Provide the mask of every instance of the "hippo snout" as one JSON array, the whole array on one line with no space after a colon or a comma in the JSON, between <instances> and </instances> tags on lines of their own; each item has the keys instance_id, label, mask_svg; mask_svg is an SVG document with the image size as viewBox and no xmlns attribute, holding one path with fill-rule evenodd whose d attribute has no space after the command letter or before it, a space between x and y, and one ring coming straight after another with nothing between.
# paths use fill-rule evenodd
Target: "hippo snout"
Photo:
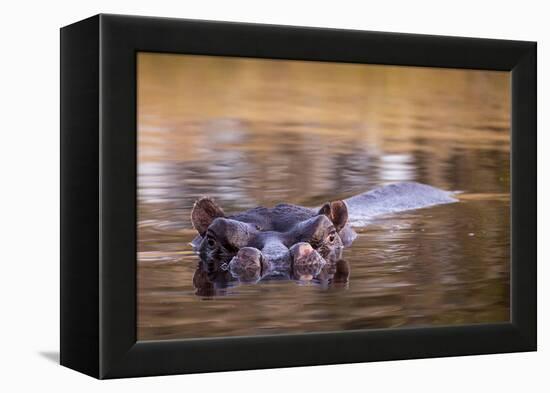
<instances>
[{"instance_id":1,"label":"hippo snout","mask_svg":"<svg viewBox=\"0 0 550 393\"><path fill-rule=\"evenodd\" d=\"M309 280L318 275L327 262L325 260L309 243L301 242L294 245L290 248L290 252L293 263L292 269L294 274L298 279Z\"/></svg>"},{"instance_id":2,"label":"hippo snout","mask_svg":"<svg viewBox=\"0 0 550 393\"><path fill-rule=\"evenodd\" d=\"M261 278L263 257L261 251L252 247L244 247L239 250L229 263L229 268L233 277L245 282L256 282Z\"/></svg>"}]
</instances>

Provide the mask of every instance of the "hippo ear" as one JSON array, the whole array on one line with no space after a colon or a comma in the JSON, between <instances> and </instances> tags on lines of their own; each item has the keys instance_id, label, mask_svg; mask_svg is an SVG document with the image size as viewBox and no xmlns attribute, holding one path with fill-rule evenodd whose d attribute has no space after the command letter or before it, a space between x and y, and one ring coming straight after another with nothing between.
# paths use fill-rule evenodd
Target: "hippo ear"
<instances>
[{"instance_id":1,"label":"hippo ear","mask_svg":"<svg viewBox=\"0 0 550 393\"><path fill-rule=\"evenodd\" d=\"M322 206L318 213L327 216L332 222L336 230L339 231L345 226L348 220L348 213L346 204L342 200L337 201L329 202Z\"/></svg>"},{"instance_id":2,"label":"hippo ear","mask_svg":"<svg viewBox=\"0 0 550 393\"><path fill-rule=\"evenodd\" d=\"M210 198L204 197L195 202L191 214L191 220L194 227L202 237L205 234L208 228L214 219L220 217L224 217L225 215L222 209L211 200Z\"/></svg>"}]
</instances>

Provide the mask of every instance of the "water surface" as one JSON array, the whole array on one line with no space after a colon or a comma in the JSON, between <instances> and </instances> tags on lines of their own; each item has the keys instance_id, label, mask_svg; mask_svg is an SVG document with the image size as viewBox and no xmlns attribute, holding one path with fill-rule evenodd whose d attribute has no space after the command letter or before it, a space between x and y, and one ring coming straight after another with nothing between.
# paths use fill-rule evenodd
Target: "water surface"
<instances>
[{"instance_id":1,"label":"water surface","mask_svg":"<svg viewBox=\"0 0 550 393\"><path fill-rule=\"evenodd\" d=\"M509 210L510 206L509 137L509 74L503 72L263 60L199 56L140 54L138 60L138 332L139 340L292 333L357 329L485 323L509 320ZM195 235L189 217L194 200L206 194L214 198L228 214L260 205L269 206L282 202L311 206L361 193L388 183L413 180L448 190L461 190L460 202L381 217L358 229L359 237L343 254L351 272L347 282L273 281L258 284L198 285L198 258L188 243Z\"/></svg>"}]
</instances>

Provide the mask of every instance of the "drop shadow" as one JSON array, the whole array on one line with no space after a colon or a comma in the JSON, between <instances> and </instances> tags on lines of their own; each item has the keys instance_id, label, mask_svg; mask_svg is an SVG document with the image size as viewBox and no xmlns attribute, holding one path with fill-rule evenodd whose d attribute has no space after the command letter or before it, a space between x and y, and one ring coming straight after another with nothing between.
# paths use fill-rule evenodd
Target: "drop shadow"
<instances>
[{"instance_id":1,"label":"drop shadow","mask_svg":"<svg viewBox=\"0 0 550 393\"><path fill-rule=\"evenodd\" d=\"M39 354L40 355L44 358L48 360L57 364L59 364L60 360L59 351L40 351Z\"/></svg>"}]
</instances>

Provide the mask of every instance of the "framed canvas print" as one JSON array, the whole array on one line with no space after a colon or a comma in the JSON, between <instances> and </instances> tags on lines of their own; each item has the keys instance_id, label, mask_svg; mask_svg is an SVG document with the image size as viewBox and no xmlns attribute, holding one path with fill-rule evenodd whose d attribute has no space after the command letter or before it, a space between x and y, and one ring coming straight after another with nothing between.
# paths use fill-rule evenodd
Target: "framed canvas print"
<instances>
[{"instance_id":1,"label":"framed canvas print","mask_svg":"<svg viewBox=\"0 0 550 393\"><path fill-rule=\"evenodd\" d=\"M528 42L108 15L101 15L61 28L61 364L97 378L107 378L512 352L536 350L536 43Z\"/></svg>"}]
</instances>

